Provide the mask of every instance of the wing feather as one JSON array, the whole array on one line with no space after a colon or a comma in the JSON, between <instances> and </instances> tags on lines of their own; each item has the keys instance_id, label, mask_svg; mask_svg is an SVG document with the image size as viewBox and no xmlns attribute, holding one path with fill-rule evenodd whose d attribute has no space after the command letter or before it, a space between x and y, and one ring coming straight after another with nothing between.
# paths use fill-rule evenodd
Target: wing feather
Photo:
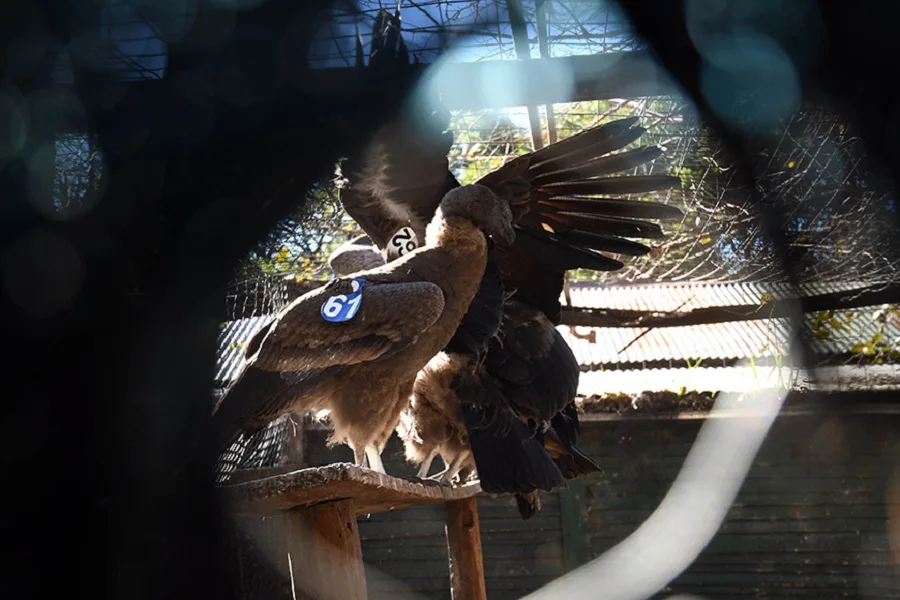
<instances>
[{"instance_id":1,"label":"wing feather","mask_svg":"<svg viewBox=\"0 0 900 600\"><path fill-rule=\"evenodd\" d=\"M444 307L444 296L439 286L429 282L382 283L375 281L366 281L359 310L352 320L337 323L326 321L320 314L322 305L328 298L339 294L348 295L352 291L350 279L336 279L328 285L305 294L288 305L276 318L266 333L251 361L256 368L281 372L302 371L339 365L348 365L377 359L386 353L411 343L440 317Z\"/></svg>"},{"instance_id":2,"label":"wing feather","mask_svg":"<svg viewBox=\"0 0 900 600\"><path fill-rule=\"evenodd\" d=\"M647 254L651 248L630 239L660 239L665 235L657 220L681 219L683 214L677 207L646 201L643 197L681 186L679 177L641 173L637 170L658 158L664 150L653 145L630 148L646 131L635 117L613 120L512 160L477 180L510 203L519 235L510 252L497 258L507 288L517 288L517 300L543 309L555 321L560 310L559 297L565 272L570 269L617 270L624 265L615 255L636 256ZM401 227L410 226L421 236L445 193L459 184L449 169L448 155L453 139L449 132L450 114L442 108L433 111L417 101L400 118L377 133L372 142L341 166L350 184L341 196L346 210L361 226L380 250ZM382 68L405 68L410 59L399 33L400 15L382 10L375 26L370 64Z\"/></svg>"}]
</instances>

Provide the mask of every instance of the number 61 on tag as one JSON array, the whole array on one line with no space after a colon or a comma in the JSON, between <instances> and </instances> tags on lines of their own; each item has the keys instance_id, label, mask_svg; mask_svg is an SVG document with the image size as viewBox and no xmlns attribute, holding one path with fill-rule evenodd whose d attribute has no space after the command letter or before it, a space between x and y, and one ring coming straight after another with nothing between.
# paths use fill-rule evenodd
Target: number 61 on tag
<instances>
[{"instance_id":1,"label":"number 61 on tag","mask_svg":"<svg viewBox=\"0 0 900 600\"><path fill-rule=\"evenodd\" d=\"M346 295L341 294L329 297L321 306L321 314L324 320L331 322L343 322L351 320L356 314L360 307L362 299L362 293L365 280L361 278L355 278L351 280L351 286L352 290L350 294Z\"/></svg>"}]
</instances>

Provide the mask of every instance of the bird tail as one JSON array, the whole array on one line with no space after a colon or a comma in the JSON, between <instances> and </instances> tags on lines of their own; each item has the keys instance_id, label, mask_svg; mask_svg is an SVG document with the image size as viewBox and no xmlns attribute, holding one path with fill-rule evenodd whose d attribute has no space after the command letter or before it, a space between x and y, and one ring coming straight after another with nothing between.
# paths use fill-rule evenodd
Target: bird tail
<instances>
[{"instance_id":1,"label":"bird tail","mask_svg":"<svg viewBox=\"0 0 900 600\"><path fill-rule=\"evenodd\" d=\"M251 445L251 438L268 419L254 420L254 408L267 405L272 406L288 406L299 393L296 387L279 373L262 370L251 365L247 365L218 403L212 416L211 427L211 447L216 455L216 478L220 479L238 468Z\"/></svg>"},{"instance_id":2,"label":"bird tail","mask_svg":"<svg viewBox=\"0 0 900 600\"><path fill-rule=\"evenodd\" d=\"M549 454L566 479L571 479L592 473L604 473L603 469L574 444L565 444L551 426L545 433L545 446Z\"/></svg>"},{"instance_id":3,"label":"bird tail","mask_svg":"<svg viewBox=\"0 0 900 600\"><path fill-rule=\"evenodd\" d=\"M528 426L506 412L499 406L478 406L466 402L461 409L481 487L487 493L529 494L537 490L549 491L566 487L566 481L559 469L545 449L543 443Z\"/></svg>"},{"instance_id":4,"label":"bird tail","mask_svg":"<svg viewBox=\"0 0 900 600\"><path fill-rule=\"evenodd\" d=\"M515 499L517 504L517 508L521 516L524 520L528 520L541 510L542 506L541 507L540 493L536 490L527 494L515 494Z\"/></svg>"}]
</instances>

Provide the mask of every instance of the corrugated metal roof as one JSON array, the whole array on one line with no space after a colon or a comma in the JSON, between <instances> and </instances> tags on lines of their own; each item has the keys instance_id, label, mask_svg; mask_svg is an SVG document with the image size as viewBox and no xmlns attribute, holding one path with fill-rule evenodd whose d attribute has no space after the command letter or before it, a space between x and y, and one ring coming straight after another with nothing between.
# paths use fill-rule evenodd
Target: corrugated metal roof
<instances>
[{"instance_id":1,"label":"corrugated metal roof","mask_svg":"<svg viewBox=\"0 0 900 600\"><path fill-rule=\"evenodd\" d=\"M669 361L677 363L674 367L683 366L686 360L694 361L699 358L712 359L732 359L773 355L776 350L783 354L785 350L780 340L785 339L783 330L787 328L780 323L762 324L757 321L654 329L645 334L644 328L596 328L559 326L559 331L572 349L580 365L589 367L627 363L653 363Z\"/></svg>"},{"instance_id":2,"label":"corrugated metal roof","mask_svg":"<svg viewBox=\"0 0 900 600\"><path fill-rule=\"evenodd\" d=\"M762 358L786 354L790 322L786 319L763 319L681 327L666 327L653 329L646 333L646 328L599 328L559 326L558 329L572 349L580 365L589 369L615 365L657 363L669 363L673 368L686 367L688 359L693 363L700 359L718 361L732 361L749 358ZM869 340L884 327L883 334L888 343L900 343L900 328L894 323L882 324L873 320L871 310L846 310L833 313L840 324L840 329L829 327L826 339L813 339L811 345L814 353L823 358L850 354L855 344ZM810 314L806 320L806 326L812 328L813 318ZM848 323L847 315L852 315Z\"/></svg>"},{"instance_id":3,"label":"corrugated metal roof","mask_svg":"<svg viewBox=\"0 0 900 600\"><path fill-rule=\"evenodd\" d=\"M260 316L227 322L219 335L219 341L217 355L216 374L214 380L214 387L220 389L226 388L240 372L243 363L244 351L244 346L252 337L258 331L271 320L273 316Z\"/></svg>"},{"instance_id":4,"label":"corrugated metal roof","mask_svg":"<svg viewBox=\"0 0 900 600\"><path fill-rule=\"evenodd\" d=\"M625 368L651 364L658 367L685 368L701 359L706 366L711 362L728 363L752 357L756 359L786 354L788 327L787 319L762 319L692 326L656 328L646 333L644 328L599 328L559 326L559 330L584 369ZM572 287L573 303L579 306L665 311L675 310L687 301L683 309L702 307L758 303L765 292L777 298L789 294L787 286L754 284L651 284L609 286L576 282ZM241 370L245 343L273 317L267 315L228 322L220 333L215 388L226 388ZM812 350L822 358L850 354L854 345L869 339L878 332L882 325L872 320L870 310L835 311L842 329L829 328L829 337L812 341ZM808 286L803 293L818 294L857 289L862 285L853 281L842 284L819 284ZM883 330L888 343L900 343L900 327L891 322ZM845 317L849 313L853 315L849 323ZM806 324L811 325L813 318L809 316Z\"/></svg>"},{"instance_id":5,"label":"corrugated metal roof","mask_svg":"<svg viewBox=\"0 0 900 600\"><path fill-rule=\"evenodd\" d=\"M572 282L569 286L573 306L584 308L601 308L668 312L678 310L689 310L703 307L759 304L765 293L776 299L788 298L792 293L790 285L775 283L706 283L674 282L630 284L604 284L592 282ZM859 280L835 283L814 283L801 286L800 295L817 295L866 288L867 284Z\"/></svg>"}]
</instances>

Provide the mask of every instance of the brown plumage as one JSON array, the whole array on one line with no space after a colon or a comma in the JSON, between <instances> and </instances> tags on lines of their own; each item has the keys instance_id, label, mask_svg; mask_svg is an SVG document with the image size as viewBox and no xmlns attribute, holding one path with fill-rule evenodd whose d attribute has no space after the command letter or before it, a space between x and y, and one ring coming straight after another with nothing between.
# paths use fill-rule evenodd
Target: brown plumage
<instances>
[{"instance_id":1,"label":"brown plumage","mask_svg":"<svg viewBox=\"0 0 900 600\"><path fill-rule=\"evenodd\" d=\"M601 469L576 447L579 430L575 403L579 371L574 355L557 331L564 274L570 269L615 270L624 266L619 257L644 255L651 249L631 238L662 238L662 228L652 220L682 217L678 208L629 197L669 189L680 184L677 177L633 174L634 169L652 161L662 152L657 148L625 149L645 131L633 117L610 122L531 153L517 157L478 180L509 204L518 236L510 249L489 249L486 268L479 289L442 356L434 358L415 381L411 403L398 429L412 461L421 463L420 475L427 473L430 459L439 454L450 464L440 479L449 482L458 470L474 461L482 489L490 493L515 493L523 517L527 518L540 508L538 492L565 486L566 479ZM459 184L449 169L448 157L453 135L440 130L449 125L449 113L441 110L425 114L422 102L409 106L400 119L382 128L370 143L340 165L346 181L340 197L345 209L359 224L387 262L415 246L442 195ZM372 39L380 60L388 60L391 49L398 64L407 58L399 32L399 17L382 12ZM377 261L375 250L364 256Z\"/></svg>"},{"instance_id":2,"label":"brown plumage","mask_svg":"<svg viewBox=\"0 0 900 600\"><path fill-rule=\"evenodd\" d=\"M460 469L474 466L468 441L468 436L463 421L460 402L455 390L461 372L470 368L468 356L442 352L437 355L421 370L416 378L408 407L403 411L397 432L404 444L406 459L420 466L418 477L425 478L435 457L441 457L448 469L457 464Z\"/></svg>"},{"instance_id":3,"label":"brown plumage","mask_svg":"<svg viewBox=\"0 0 900 600\"><path fill-rule=\"evenodd\" d=\"M367 235L362 235L342 245L329 256L328 262L331 269L336 273L351 273L376 268L386 263L382 253L372 246L372 242Z\"/></svg>"},{"instance_id":4,"label":"brown plumage","mask_svg":"<svg viewBox=\"0 0 900 600\"><path fill-rule=\"evenodd\" d=\"M357 464L364 465L366 455L372 467L383 471L379 455L407 403L417 374L450 340L478 288L487 261L487 233L508 244L514 240L509 207L483 186L466 186L447 193L426 232L426 244L397 261L336 280L293 301L248 343L246 368L215 408L213 419L220 444L217 449L224 450L242 432L255 430L288 411L328 411L335 427L331 443L347 443L353 450ZM364 279L361 305L352 320L337 323L324 320L319 311L328 297L351 292L352 279Z\"/></svg>"},{"instance_id":5,"label":"brown plumage","mask_svg":"<svg viewBox=\"0 0 900 600\"><path fill-rule=\"evenodd\" d=\"M446 482L463 469L476 466L476 454L481 465L479 475L487 492L514 492L521 515L528 518L541 508L538 490L559 486L561 480L604 471L576 447L578 423L574 401L578 378L578 365L562 337L544 314L537 310L511 300L506 303L504 335L491 343L482 364L477 355L443 352L434 357L416 378L411 402L401 417L397 432L404 444L407 461L421 465L417 477L426 478L435 457L440 456L447 467L438 477Z\"/></svg>"}]
</instances>

